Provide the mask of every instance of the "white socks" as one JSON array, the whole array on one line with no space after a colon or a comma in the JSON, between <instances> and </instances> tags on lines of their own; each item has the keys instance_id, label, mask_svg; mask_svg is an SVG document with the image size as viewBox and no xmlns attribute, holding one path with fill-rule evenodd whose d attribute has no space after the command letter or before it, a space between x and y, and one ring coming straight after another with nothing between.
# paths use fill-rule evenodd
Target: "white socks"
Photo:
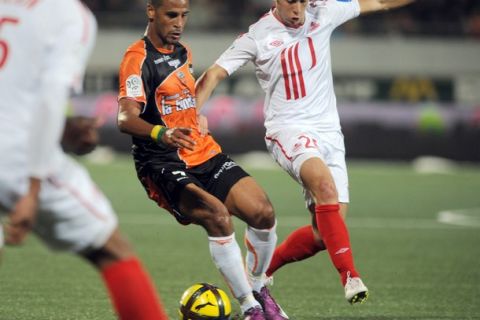
<instances>
[{"instance_id":1,"label":"white socks","mask_svg":"<svg viewBox=\"0 0 480 320\"><path fill-rule=\"evenodd\" d=\"M254 299L249 281L243 264L241 251L233 233L232 235L224 237L208 237L211 256L216 266L224 277L232 292L232 293L239 301L243 312L254 306L259 306L259 303Z\"/></svg>"},{"instance_id":2,"label":"white socks","mask_svg":"<svg viewBox=\"0 0 480 320\"><path fill-rule=\"evenodd\" d=\"M260 290L265 284L265 273L268 268L276 246L277 241L276 228L276 221L275 224L271 229L258 229L248 226L245 235L245 243L248 250L246 256L247 267L252 287L254 291L260 292Z\"/></svg>"}]
</instances>

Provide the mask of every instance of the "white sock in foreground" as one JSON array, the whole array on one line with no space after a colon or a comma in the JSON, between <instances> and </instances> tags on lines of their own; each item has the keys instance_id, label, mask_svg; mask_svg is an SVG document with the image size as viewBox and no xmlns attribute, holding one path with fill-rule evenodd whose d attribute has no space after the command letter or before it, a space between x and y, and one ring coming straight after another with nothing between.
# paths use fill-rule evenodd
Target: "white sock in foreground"
<instances>
[{"instance_id":1,"label":"white sock in foreground","mask_svg":"<svg viewBox=\"0 0 480 320\"><path fill-rule=\"evenodd\" d=\"M265 285L265 273L268 268L277 243L276 223L271 229L258 229L248 226L248 227L245 233L245 242L247 249L246 259L248 272L252 285L253 290L259 292L261 288Z\"/></svg>"}]
</instances>

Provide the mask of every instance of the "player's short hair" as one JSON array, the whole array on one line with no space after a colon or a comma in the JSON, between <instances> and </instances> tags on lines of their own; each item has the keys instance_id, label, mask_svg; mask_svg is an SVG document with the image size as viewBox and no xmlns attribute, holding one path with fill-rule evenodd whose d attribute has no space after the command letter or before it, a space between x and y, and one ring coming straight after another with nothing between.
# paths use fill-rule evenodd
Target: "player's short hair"
<instances>
[{"instance_id":1,"label":"player's short hair","mask_svg":"<svg viewBox=\"0 0 480 320\"><path fill-rule=\"evenodd\" d=\"M147 0L147 4L149 4L156 8L160 7L163 3L163 0Z\"/></svg>"}]
</instances>

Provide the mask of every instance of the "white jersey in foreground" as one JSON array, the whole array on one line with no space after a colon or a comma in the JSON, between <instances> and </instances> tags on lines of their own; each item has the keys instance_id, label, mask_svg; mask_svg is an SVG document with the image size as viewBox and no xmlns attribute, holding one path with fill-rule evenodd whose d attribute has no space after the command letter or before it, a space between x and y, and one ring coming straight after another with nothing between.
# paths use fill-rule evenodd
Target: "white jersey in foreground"
<instances>
[{"instance_id":1,"label":"white jersey in foreground","mask_svg":"<svg viewBox=\"0 0 480 320\"><path fill-rule=\"evenodd\" d=\"M334 29L341 24L359 15L360 11L358 0L319 0L310 2L307 8L304 24L298 28L289 28L277 19L271 11L250 27L248 32L237 39L230 48L226 50L215 63L226 70L229 75L251 60L256 68L256 76L261 86L266 93L264 109L267 135L273 134L286 126L311 127L321 131L336 131L341 129L337 110L333 84L330 53L330 37Z\"/></svg>"},{"instance_id":2,"label":"white jersey in foreground","mask_svg":"<svg viewBox=\"0 0 480 320\"><path fill-rule=\"evenodd\" d=\"M65 121L65 111L71 89L80 89L87 60L94 43L97 25L93 14L78 0L19 0L4 1L0 0L0 105L0 181L0 200L7 208L20 195L26 192L29 176L44 178L52 174L61 162L64 155L59 144Z\"/></svg>"},{"instance_id":3,"label":"white jersey in foreground","mask_svg":"<svg viewBox=\"0 0 480 320\"><path fill-rule=\"evenodd\" d=\"M80 90L86 64L95 40L97 26L94 15L77 0L0 0L0 85L0 162L0 209L10 210L18 197L26 193L29 175L42 178L38 210L33 232L52 249L80 252L87 248L101 248L117 226L117 220L109 201L98 189L84 168L64 153L59 144L65 121L65 111L71 89ZM3 239L0 224L0 249Z\"/></svg>"}]
</instances>

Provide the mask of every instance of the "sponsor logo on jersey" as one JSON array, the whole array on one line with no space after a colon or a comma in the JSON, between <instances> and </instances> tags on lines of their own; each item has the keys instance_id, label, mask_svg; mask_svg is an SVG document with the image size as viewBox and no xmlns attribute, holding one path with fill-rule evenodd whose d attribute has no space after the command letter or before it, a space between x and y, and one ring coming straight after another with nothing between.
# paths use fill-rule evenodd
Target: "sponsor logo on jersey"
<instances>
[{"instance_id":1,"label":"sponsor logo on jersey","mask_svg":"<svg viewBox=\"0 0 480 320\"><path fill-rule=\"evenodd\" d=\"M233 161L227 161L229 162L225 162L222 166L214 175L214 179L216 179L225 171L231 170L230 169L239 166Z\"/></svg>"},{"instance_id":2,"label":"sponsor logo on jersey","mask_svg":"<svg viewBox=\"0 0 480 320\"><path fill-rule=\"evenodd\" d=\"M168 100L164 97L163 97L161 102L160 111L162 115L167 115L172 114L174 110L177 111L181 111L196 107L196 102L195 98L190 95L188 95L188 96L177 99L173 102L172 99Z\"/></svg>"},{"instance_id":3,"label":"sponsor logo on jersey","mask_svg":"<svg viewBox=\"0 0 480 320\"><path fill-rule=\"evenodd\" d=\"M273 40L273 41L269 43L269 45L274 47L278 47L284 44L285 43L281 40L276 39L278 40Z\"/></svg>"},{"instance_id":4,"label":"sponsor logo on jersey","mask_svg":"<svg viewBox=\"0 0 480 320\"><path fill-rule=\"evenodd\" d=\"M171 60L171 57L167 55L166 55L164 56L163 56L155 60L154 61L155 64L159 64L164 62L167 61Z\"/></svg>"},{"instance_id":5,"label":"sponsor logo on jersey","mask_svg":"<svg viewBox=\"0 0 480 320\"><path fill-rule=\"evenodd\" d=\"M171 100L175 100L179 98L180 96L180 94L176 93L178 94L167 96L166 96L163 98L167 101Z\"/></svg>"},{"instance_id":6,"label":"sponsor logo on jersey","mask_svg":"<svg viewBox=\"0 0 480 320\"><path fill-rule=\"evenodd\" d=\"M127 78L126 83L126 92L128 97L139 97L143 96L142 83L141 77L138 75L131 75Z\"/></svg>"},{"instance_id":7,"label":"sponsor logo on jersey","mask_svg":"<svg viewBox=\"0 0 480 320\"><path fill-rule=\"evenodd\" d=\"M184 98L176 101L176 111L181 111L186 110L191 108L195 108L195 102L196 104L195 98L191 96L188 96Z\"/></svg>"},{"instance_id":8,"label":"sponsor logo on jersey","mask_svg":"<svg viewBox=\"0 0 480 320\"><path fill-rule=\"evenodd\" d=\"M180 64L180 60L176 59L174 60L168 61L167 63L172 67L177 68Z\"/></svg>"}]
</instances>

